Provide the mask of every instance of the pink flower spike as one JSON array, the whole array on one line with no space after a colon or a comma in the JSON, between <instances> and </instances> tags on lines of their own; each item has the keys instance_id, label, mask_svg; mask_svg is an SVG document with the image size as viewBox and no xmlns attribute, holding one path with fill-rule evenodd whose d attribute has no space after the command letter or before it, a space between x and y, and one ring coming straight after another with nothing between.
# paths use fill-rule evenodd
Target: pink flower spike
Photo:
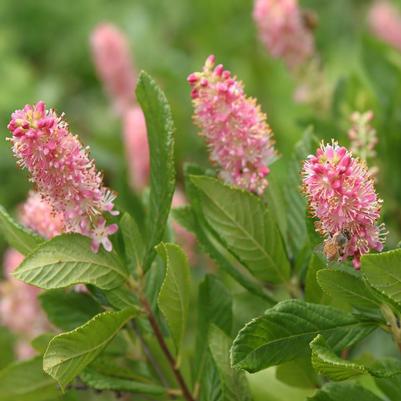
<instances>
[{"instance_id":1,"label":"pink flower spike","mask_svg":"<svg viewBox=\"0 0 401 401\"><path fill-rule=\"evenodd\" d=\"M48 215L51 207L54 218L52 222L53 226L41 226L37 215L34 224L29 220L35 217L32 211L32 207L38 208L39 198L31 200L35 204L25 206L26 224L46 237L49 238L61 232L74 232L91 237L94 230L98 228L106 213L115 214L114 207L115 194L103 186L102 177L100 173L96 171L94 161L89 158L88 149L83 147L76 136L71 133L66 122L52 110L47 110L44 102L38 102L35 106L28 105L12 114L12 118L9 124L9 129L13 135L9 139L13 146L13 152L17 160L18 165L28 170L32 180L36 185L41 201L46 202L41 207ZM13 134L17 129L19 133L17 137ZM46 120L46 124L38 123Z\"/></svg>"},{"instance_id":2,"label":"pink flower spike","mask_svg":"<svg viewBox=\"0 0 401 401\"><path fill-rule=\"evenodd\" d=\"M269 171L268 165L272 163L277 156L273 146L274 142L270 128L266 120L266 115L262 113L255 100L246 96L243 89L243 84L234 77L220 65L215 68L215 56L209 56L205 63L202 72L195 73L199 80L188 80L191 86L194 110L194 122L201 130L200 135L205 138L209 151L211 161L217 165L220 171L220 177L228 183L260 195L263 194L268 184L266 177Z\"/></svg>"},{"instance_id":3,"label":"pink flower spike","mask_svg":"<svg viewBox=\"0 0 401 401\"><path fill-rule=\"evenodd\" d=\"M253 13L253 17L257 26L261 40L273 58L278 58L283 60L291 70L302 64L314 54L314 39L311 31L306 24L297 0L255 0Z\"/></svg>"},{"instance_id":4,"label":"pink flower spike","mask_svg":"<svg viewBox=\"0 0 401 401\"><path fill-rule=\"evenodd\" d=\"M92 33L90 41L95 65L99 77L103 83L107 92L114 104L115 109L119 114L123 114L127 109L133 105L135 101L134 94L136 75L132 60L132 56L127 39L123 33L118 28L112 24L103 23L97 26Z\"/></svg>"},{"instance_id":5,"label":"pink flower spike","mask_svg":"<svg viewBox=\"0 0 401 401\"><path fill-rule=\"evenodd\" d=\"M374 2L369 11L368 18L368 22L371 30L375 36L400 51L401 51L401 15L400 10L389 1L385 0L378 0Z\"/></svg>"},{"instance_id":6,"label":"pink flower spike","mask_svg":"<svg viewBox=\"0 0 401 401\"><path fill-rule=\"evenodd\" d=\"M316 156L309 156L304 164L302 173L303 177L304 191L308 199L311 212L318 220L315 224L318 232L325 237L324 246L324 253L329 260L343 261L352 256L354 268L359 269L361 256L372 250L381 251L387 234L383 224L378 225L382 201L378 197L375 191L374 184L365 164L355 157L345 148L332 141L331 144L324 145L316 152Z\"/></svg>"}]
</instances>

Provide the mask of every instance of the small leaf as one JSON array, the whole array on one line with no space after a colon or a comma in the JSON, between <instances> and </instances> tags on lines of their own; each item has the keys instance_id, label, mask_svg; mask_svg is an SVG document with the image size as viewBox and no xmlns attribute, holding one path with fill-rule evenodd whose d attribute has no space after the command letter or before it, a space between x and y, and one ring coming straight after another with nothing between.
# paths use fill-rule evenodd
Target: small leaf
<instances>
[{"instance_id":1,"label":"small leaf","mask_svg":"<svg viewBox=\"0 0 401 401\"><path fill-rule=\"evenodd\" d=\"M45 241L44 239L31 231L22 226L14 221L4 208L0 204L0 231L4 236L9 245L25 255L30 253L40 244Z\"/></svg>"},{"instance_id":2,"label":"small leaf","mask_svg":"<svg viewBox=\"0 0 401 401\"><path fill-rule=\"evenodd\" d=\"M45 311L50 322L63 330L72 330L85 323L94 316L102 311L98 303L93 300L88 294L71 291L67 292L59 289L57 290L48 290L39 295L39 299L44 310Z\"/></svg>"},{"instance_id":3,"label":"small leaf","mask_svg":"<svg viewBox=\"0 0 401 401\"><path fill-rule=\"evenodd\" d=\"M247 381L244 372L232 368L230 364L229 353L231 342L230 338L221 330L216 325L211 325L209 333L209 345L210 351L216 365L222 391L222 396L220 399L223 401L251 401L252 399Z\"/></svg>"},{"instance_id":4,"label":"small leaf","mask_svg":"<svg viewBox=\"0 0 401 401\"><path fill-rule=\"evenodd\" d=\"M167 396L166 391L163 387L151 384L147 384L139 382L105 375L95 371L94 369L86 368L80 375L81 380L90 387L98 390L105 391L103 390L119 391L160 396Z\"/></svg>"},{"instance_id":5,"label":"small leaf","mask_svg":"<svg viewBox=\"0 0 401 401\"><path fill-rule=\"evenodd\" d=\"M167 243L161 243L156 249L158 253L162 258L166 267L165 277L158 297L158 305L167 322L178 353L184 336L188 319L190 291L190 275L187 257L178 245Z\"/></svg>"},{"instance_id":6,"label":"small leaf","mask_svg":"<svg viewBox=\"0 0 401 401\"><path fill-rule=\"evenodd\" d=\"M376 384L383 393L391 400L401 400L401 375L395 375L391 377L375 377L374 379ZM394 371L400 368L400 360L391 358L386 358L382 360L375 363L373 367L386 371Z\"/></svg>"},{"instance_id":7,"label":"small leaf","mask_svg":"<svg viewBox=\"0 0 401 401\"><path fill-rule=\"evenodd\" d=\"M145 252L145 247L142 236L138 227L135 221L128 213L124 213L120 221L120 227L124 241L125 249L126 256L130 267L132 272L136 269L142 269L142 265L143 259Z\"/></svg>"},{"instance_id":8,"label":"small leaf","mask_svg":"<svg viewBox=\"0 0 401 401\"><path fill-rule=\"evenodd\" d=\"M125 286L122 286L117 288L103 292L107 300L114 308L119 310L124 309L130 307L135 307L138 305L138 301L135 295Z\"/></svg>"},{"instance_id":9,"label":"small leaf","mask_svg":"<svg viewBox=\"0 0 401 401\"><path fill-rule=\"evenodd\" d=\"M401 249L398 249L378 254L372 254L364 255L361 260L361 268L363 275L372 287L376 290L392 300L398 305L401 305L401 271L400 267L401 263Z\"/></svg>"},{"instance_id":10,"label":"small leaf","mask_svg":"<svg viewBox=\"0 0 401 401\"><path fill-rule=\"evenodd\" d=\"M16 278L30 284L46 289L51 289L62 288L81 283L88 284L92 284L102 289L112 289L117 287L123 283L127 277L127 273L123 265L116 254L101 250L96 254L91 251L90 246L90 239L76 234L66 234L54 238L40 245L32 254L28 255L22 263L14 273Z\"/></svg>"},{"instance_id":11,"label":"small leaf","mask_svg":"<svg viewBox=\"0 0 401 401\"><path fill-rule=\"evenodd\" d=\"M331 269L325 269L317 272L317 280L324 292L334 298L338 298L347 302L353 306L358 308L377 308L379 305L378 301L373 297L373 295L360 278L352 274L343 271Z\"/></svg>"},{"instance_id":12,"label":"small leaf","mask_svg":"<svg viewBox=\"0 0 401 401\"><path fill-rule=\"evenodd\" d=\"M131 308L116 312L105 312L98 315L84 325L72 331L55 336L50 342L43 358L43 370L58 381L63 388L70 382L91 362L99 355L124 325L137 314L136 309Z\"/></svg>"},{"instance_id":13,"label":"small leaf","mask_svg":"<svg viewBox=\"0 0 401 401\"><path fill-rule=\"evenodd\" d=\"M337 350L348 347L365 337L376 327L376 323L366 320L360 321L355 317L340 310L326 305L311 304L300 300L286 300L267 310L264 315L249 322L238 334L233 344L231 351L232 362L233 366L244 369L252 373L270 366L277 365L300 357L308 353L308 345L317 334L323 334L329 344Z\"/></svg>"},{"instance_id":14,"label":"small leaf","mask_svg":"<svg viewBox=\"0 0 401 401\"><path fill-rule=\"evenodd\" d=\"M312 397L308 398L308 401L354 401L358 400L363 401L383 401L383 400L368 390L361 386L357 384L351 383L328 383Z\"/></svg>"},{"instance_id":15,"label":"small leaf","mask_svg":"<svg viewBox=\"0 0 401 401\"><path fill-rule=\"evenodd\" d=\"M57 383L49 376L43 372L41 358L39 357L29 360L15 363L0 371L0 401L49 401L59 397L60 393L57 387Z\"/></svg>"},{"instance_id":16,"label":"small leaf","mask_svg":"<svg viewBox=\"0 0 401 401\"><path fill-rule=\"evenodd\" d=\"M213 178L202 176L192 176L191 181L197 189L203 217L207 221L209 228L227 248L257 278L276 283L288 281L290 273L290 265L278 230L268 211L259 198L252 194L235 188L230 187Z\"/></svg>"},{"instance_id":17,"label":"small leaf","mask_svg":"<svg viewBox=\"0 0 401 401\"><path fill-rule=\"evenodd\" d=\"M359 375L368 373L376 377L389 377L401 374L401 365L395 366L390 369L385 369L378 367L367 367L361 364L342 359L333 352L327 344L323 336L319 335L309 344L312 351L312 365L317 372L326 376L335 381L343 381Z\"/></svg>"},{"instance_id":18,"label":"small leaf","mask_svg":"<svg viewBox=\"0 0 401 401\"><path fill-rule=\"evenodd\" d=\"M146 122L150 156L150 184L149 207L147 222L148 239L147 244L147 252L144 261L144 271L146 272L149 268L156 255L154 247L162 241L166 226L175 186L174 147L174 125L169 104L164 94L153 79L149 75L142 71L139 77L136 90L136 95L144 113Z\"/></svg>"}]
</instances>

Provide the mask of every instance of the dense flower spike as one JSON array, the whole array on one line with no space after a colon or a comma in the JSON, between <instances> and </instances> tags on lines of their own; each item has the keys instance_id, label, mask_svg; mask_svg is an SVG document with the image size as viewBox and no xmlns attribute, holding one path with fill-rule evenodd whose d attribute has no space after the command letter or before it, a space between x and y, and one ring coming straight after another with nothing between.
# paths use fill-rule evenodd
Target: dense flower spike
<instances>
[{"instance_id":1,"label":"dense flower spike","mask_svg":"<svg viewBox=\"0 0 401 401\"><path fill-rule=\"evenodd\" d=\"M18 165L28 170L34 183L43 199L50 204L54 212L62 216L65 232L77 232L92 238L93 249L97 249L101 242L107 250L111 250L111 244L107 237L118 229L115 224L105 228L104 213L119 214L113 210L115 195L103 186L101 174L97 172L93 160L89 159L88 148L83 148L77 137L70 133L67 123L52 110L47 110L44 102L38 102L35 106L27 105L21 110L14 112L8 127L13 136L9 139L13 145L13 151L18 161Z\"/></svg>"},{"instance_id":2,"label":"dense flower spike","mask_svg":"<svg viewBox=\"0 0 401 401\"><path fill-rule=\"evenodd\" d=\"M150 170L149 147L147 137L147 129L143 113L139 106L135 106L128 110L124 115L123 128L123 135L131 182L131 186L135 189L139 191L143 190L147 185L149 180Z\"/></svg>"},{"instance_id":3,"label":"dense flower spike","mask_svg":"<svg viewBox=\"0 0 401 401\"><path fill-rule=\"evenodd\" d=\"M194 108L194 121L201 129L200 135L205 138L209 149L211 161L217 164L220 169L220 177L227 182L239 187L259 194L263 193L268 184L266 177L269 172L268 166L276 157L271 130L266 121L266 115L262 113L259 107L254 99L246 97L241 83L220 65L215 67L215 56L208 56L202 72L193 73L187 78L192 88L192 96Z\"/></svg>"},{"instance_id":4,"label":"dense flower spike","mask_svg":"<svg viewBox=\"0 0 401 401\"><path fill-rule=\"evenodd\" d=\"M253 15L255 21L259 32L260 39L273 57L282 59L290 69L292 69L302 64L314 54L314 39L311 31L308 27L297 0L255 0Z\"/></svg>"},{"instance_id":5,"label":"dense flower spike","mask_svg":"<svg viewBox=\"0 0 401 401\"><path fill-rule=\"evenodd\" d=\"M368 16L368 22L371 30L377 37L400 51L401 51L401 12L393 4L385 0L378 0L371 6Z\"/></svg>"},{"instance_id":6,"label":"dense flower spike","mask_svg":"<svg viewBox=\"0 0 401 401\"><path fill-rule=\"evenodd\" d=\"M376 224L380 216L381 200L377 197L373 182L364 163L353 157L351 153L333 141L332 144L323 145L317 150L316 155L310 155L303 165L303 177L304 189L309 201L309 205L314 217L320 219L316 224L317 231L325 237L325 254L330 259L344 260L349 257L353 257L353 264L355 268L359 268L361 255L368 253L370 249L381 251L385 237L384 226Z\"/></svg>"},{"instance_id":7,"label":"dense flower spike","mask_svg":"<svg viewBox=\"0 0 401 401\"><path fill-rule=\"evenodd\" d=\"M96 67L97 73L113 103L117 112L122 115L134 102L134 93L136 77L135 70L132 61L132 57L127 39L121 31L114 25L104 23L96 27L91 36L90 40L94 62Z\"/></svg>"}]
</instances>

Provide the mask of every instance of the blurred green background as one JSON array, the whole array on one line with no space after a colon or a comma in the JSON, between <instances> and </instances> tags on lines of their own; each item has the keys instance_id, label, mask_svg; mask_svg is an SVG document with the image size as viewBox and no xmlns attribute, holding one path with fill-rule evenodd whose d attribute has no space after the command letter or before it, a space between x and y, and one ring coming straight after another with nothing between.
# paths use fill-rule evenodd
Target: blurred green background
<instances>
[{"instance_id":1,"label":"blurred green background","mask_svg":"<svg viewBox=\"0 0 401 401\"><path fill-rule=\"evenodd\" d=\"M401 181L397 173L401 170L401 101L401 54L374 38L367 30L366 13L370 0L301 0L302 7L313 9L319 20L316 30L316 40L327 84L332 94L329 108L323 109L317 105L300 105L292 101L297 82L280 61L272 60L258 39L252 16L253 0L82 0L78 1L56 0L0 0L0 124L3 138L0 142L0 203L10 210L24 198L29 186L24 173L16 169L9 145L5 140L10 113L17 108L41 99L59 111L65 112L73 132L79 134L84 142L90 145L98 166L104 171L109 186L116 187L126 164L122 156L121 123L111 110L110 103L95 73L89 46L89 34L98 23L108 21L116 24L128 36L137 70L144 69L154 76L165 91L171 104L177 128L177 165L180 176L183 161L193 161L208 165L205 149L191 121L192 110L186 77L189 73L200 69L209 54L214 53L217 59L244 81L247 93L259 100L274 131L278 149L284 160L277 169L277 174L285 174L285 160L294 144L310 124L314 126L318 137L324 139L334 138L348 146L349 114L354 110L372 109L376 117L374 122L379 138L377 162L380 168L378 187L384 201L385 219L390 229L390 244L395 245L400 237L401 215Z\"/></svg>"}]
</instances>

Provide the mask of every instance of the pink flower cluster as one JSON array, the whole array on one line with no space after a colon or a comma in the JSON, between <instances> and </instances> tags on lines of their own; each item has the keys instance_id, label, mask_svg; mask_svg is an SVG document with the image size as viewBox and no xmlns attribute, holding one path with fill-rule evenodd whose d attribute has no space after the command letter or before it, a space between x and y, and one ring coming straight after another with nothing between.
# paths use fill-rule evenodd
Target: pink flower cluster
<instances>
[{"instance_id":1,"label":"pink flower cluster","mask_svg":"<svg viewBox=\"0 0 401 401\"><path fill-rule=\"evenodd\" d=\"M269 170L268 165L272 163L276 156L271 130L266 121L266 115L262 113L255 100L245 96L243 84L234 77L221 65L215 66L215 56L208 56L202 72L193 73L188 77L188 81L192 88L192 95L194 110L194 121L201 129L200 135L205 138L209 150L211 161L220 167L220 177L226 182L258 194L263 194L268 184L267 177Z\"/></svg>"},{"instance_id":2,"label":"pink flower cluster","mask_svg":"<svg viewBox=\"0 0 401 401\"><path fill-rule=\"evenodd\" d=\"M399 10L390 2L386 0L379 0L374 2L374 3L370 9L368 16L368 22L371 30L377 37L400 51L401 51L401 15Z\"/></svg>"},{"instance_id":3,"label":"pink flower cluster","mask_svg":"<svg viewBox=\"0 0 401 401\"><path fill-rule=\"evenodd\" d=\"M297 0L255 0L253 15L255 21L259 32L260 39L273 57L282 59L291 70L302 64L314 54L314 38L304 19Z\"/></svg>"},{"instance_id":4,"label":"pink flower cluster","mask_svg":"<svg viewBox=\"0 0 401 401\"><path fill-rule=\"evenodd\" d=\"M14 269L23 261L23 255L13 249L11 249L6 252L4 259L4 266L6 281L0 283L0 320L1 324L9 328L10 330L19 335L19 339L16 349L17 355L20 359L24 359L34 355L34 350L29 346L29 341L38 335L50 329L49 323L41 309L37 299L40 289L23 283L13 278L11 274Z\"/></svg>"},{"instance_id":5,"label":"pink flower cluster","mask_svg":"<svg viewBox=\"0 0 401 401\"><path fill-rule=\"evenodd\" d=\"M12 134L10 140L13 145L13 151L18 161L18 165L28 170L34 183L43 199L50 204L54 212L62 216L65 232L77 232L92 238L92 250L97 252L101 243L108 252L113 248L108 236L116 232L118 228L115 224L106 227L105 213L118 214L114 209L115 194L103 186L101 174L97 172L93 160L89 159L88 148L83 148L77 137L70 132L67 123L53 110L46 110L45 104L41 101L34 105L26 105L22 110L18 110L13 113L8 128Z\"/></svg>"},{"instance_id":6,"label":"pink flower cluster","mask_svg":"<svg viewBox=\"0 0 401 401\"><path fill-rule=\"evenodd\" d=\"M117 27L112 24L104 23L96 27L91 36L91 45L93 57L97 72L99 77L103 83L108 94L112 100L116 111L120 114L124 114L134 103L134 93L136 78L135 70L133 66L131 54L128 42L125 36Z\"/></svg>"},{"instance_id":7,"label":"pink flower cluster","mask_svg":"<svg viewBox=\"0 0 401 401\"><path fill-rule=\"evenodd\" d=\"M381 251L385 237L384 226L376 224L380 214L382 201L378 197L375 191L373 182L365 165L360 160L353 158L351 153L333 141L331 144L323 145L317 150L316 155L310 155L305 162L303 168L303 176L304 190L308 198L310 208L313 214L319 220L316 224L316 230L326 237L325 244L337 246L338 253L334 256L339 260L344 260L349 257L353 257L353 264L355 268L359 268L361 255L368 253L370 249Z\"/></svg>"}]
</instances>

